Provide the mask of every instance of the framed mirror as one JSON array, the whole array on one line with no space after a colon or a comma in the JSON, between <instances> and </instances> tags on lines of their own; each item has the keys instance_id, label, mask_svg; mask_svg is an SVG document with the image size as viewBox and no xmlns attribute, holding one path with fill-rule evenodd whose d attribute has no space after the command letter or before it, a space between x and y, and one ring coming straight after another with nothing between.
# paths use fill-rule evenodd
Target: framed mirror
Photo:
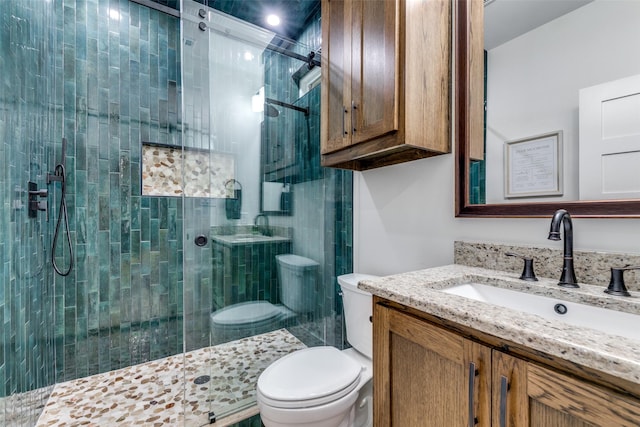
<instances>
[{"instance_id":1,"label":"framed mirror","mask_svg":"<svg viewBox=\"0 0 640 427\"><path fill-rule=\"evenodd\" d=\"M640 46L640 3L621 0L573 0L546 2L535 0L458 0L455 22L455 79L456 95L454 135L456 147L456 217L549 217L559 208L567 209L574 217L624 218L640 216ZM504 188L510 183L530 197L513 197L514 192ZM561 135L560 144L546 143L542 135ZM515 150L508 162L506 149ZM558 146L563 150L558 156L552 148ZM528 11L514 9L529 6ZM499 21L501 14L508 21Z\"/></svg>"}]
</instances>

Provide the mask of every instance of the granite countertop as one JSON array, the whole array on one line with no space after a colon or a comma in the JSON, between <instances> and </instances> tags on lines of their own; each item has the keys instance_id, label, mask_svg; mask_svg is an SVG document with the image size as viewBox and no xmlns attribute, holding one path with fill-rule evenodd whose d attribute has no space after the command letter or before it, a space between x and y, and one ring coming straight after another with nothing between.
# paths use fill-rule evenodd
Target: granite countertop
<instances>
[{"instance_id":1,"label":"granite countertop","mask_svg":"<svg viewBox=\"0 0 640 427\"><path fill-rule=\"evenodd\" d=\"M450 265L362 281L358 287L375 295L438 317L564 360L609 374L640 385L640 341L612 335L592 329L574 326L560 321L551 321L539 316L509 309L460 296L444 293L443 289L462 283L485 283L504 288L525 291L529 293L636 314L640 314L640 292L632 292L632 297L616 297L605 294L602 287L580 284L580 288L570 289L557 287L557 279L539 278L539 282L527 282L519 279L519 274L460 265Z\"/></svg>"}]
</instances>

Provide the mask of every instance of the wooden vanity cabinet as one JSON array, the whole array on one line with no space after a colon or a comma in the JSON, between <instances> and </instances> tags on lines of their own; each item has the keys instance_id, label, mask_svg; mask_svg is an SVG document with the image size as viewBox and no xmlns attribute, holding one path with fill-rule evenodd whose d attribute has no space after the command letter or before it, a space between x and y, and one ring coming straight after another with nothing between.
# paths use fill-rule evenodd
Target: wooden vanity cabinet
<instances>
[{"instance_id":1,"label":"wooden vanity cabinet","mask_svg":"<svg viewBox=\"0 0 640 427\"><path fill-rule=\"evenodd\" d=\"M374 306L374 426L452 426L539 427L640 426L640 400L497 350L400 310L377 303Z\"/></svg>"},{"instance_id":2,"label":"wooden vanity cabinet","mask_svg":"<svg viewBox=\"0 0 640 427\"><path fill-rule=\"evenodd\" d=\"M627 426L631 427L640 425L640 399L635 399L576 378L506 354L493 349L492 394L492 425L518 427L525 426L550 427Z\"/></svg>"},{"instance_id":3,"label":"wooden vanity cabinet","mask_svg":"<svg viewBox=\"0 0 640 427\"><path fill-rule=\"evenodd\" d=\"M363 170L450 152L451 30L452 0L436 0L416 2L401 0L322 0L322 86L321 143L322 165L357 170Z\"/></svg>"}]
</instances>

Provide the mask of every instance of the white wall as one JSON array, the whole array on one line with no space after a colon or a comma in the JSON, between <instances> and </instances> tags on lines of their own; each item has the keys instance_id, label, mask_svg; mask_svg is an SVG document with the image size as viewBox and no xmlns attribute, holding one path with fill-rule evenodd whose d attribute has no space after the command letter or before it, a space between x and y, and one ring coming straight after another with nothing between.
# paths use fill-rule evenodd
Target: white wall
<instances>
[{"instance_id":1,"label":"white wall","mask_svg":"<svg viewBox=\"0 0 640 427\"><path fill-rule=\"evenodd\" d=\"M517 244L562 248L563 242L547 241L550 219L491 219L485 218L459 219L454 217L454 157L450 154L354 174L354 271L373 274L384 275L449 264L453 262L453 241L461 240ZM577 218L573 220L574 230L574 247L578 250L591 250L640 254L640 219L583 219Z\"/></svg>"},{"instance_id":2,"label":"white wall","mask_svg":"<svg viewBox=\"0 0 640 427\"><path fill-rule=\"evenodd\" d=\"M601 0L593 2L493 49L488 52L487 89L487 203L503 203L503 142L556 131L562 129L564 142L564 200L578 200L578 149L579 145L578 118L579 89L640 73L640 57L637 44L640 39L640 2ZM536 201L560 199L556 197L549 199L537 198ZM513 200L510 202L521 202L522 198Z\"/></svg>"},{"instance_id":3,"label":"white wall","mask_svg":"<svg viewBox=\"0 0 640 427\"><path fill-rule=\"evenodd\" d=\"M453 242L457 240L529 245L545 247L562 248L564 243L546 240L551 218L533 219L507 218L502 219L484 218L454 218L454 154L449 154L354 174L354 271L382 275L387 275L453 263ZM574 218L574 249L583 250L640 254L640 219L588 219Z\"/></svg>"}]
</instances>

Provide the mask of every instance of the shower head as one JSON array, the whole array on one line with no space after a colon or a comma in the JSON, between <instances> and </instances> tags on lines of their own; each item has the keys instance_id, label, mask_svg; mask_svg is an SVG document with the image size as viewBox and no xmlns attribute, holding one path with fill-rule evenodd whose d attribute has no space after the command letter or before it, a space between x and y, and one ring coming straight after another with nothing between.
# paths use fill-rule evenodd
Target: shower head
<instances>
[{"instance_id":1,"label":"shower head","mask_svg":"<svg viewBox=\"0 0 640 427\"><path fill-rule=\"evenodd\" d=\"M278 117L280 113L278 109L273 106L273 105L265 103L264 112L265 116L270 117Z\"/></svg>"}]
</instances>

